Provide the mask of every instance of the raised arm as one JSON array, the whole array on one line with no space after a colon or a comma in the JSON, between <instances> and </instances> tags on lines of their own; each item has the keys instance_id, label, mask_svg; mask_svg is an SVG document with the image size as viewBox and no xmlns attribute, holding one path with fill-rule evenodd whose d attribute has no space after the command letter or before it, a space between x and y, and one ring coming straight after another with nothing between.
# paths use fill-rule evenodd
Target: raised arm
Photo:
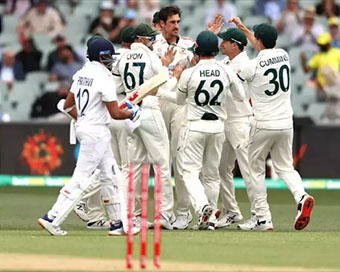
<instances>
[{"instance_id":1,"label":"raised arm","mask_svg":"<svg viewBox=\"0 0 340 272\"><path fill-rule=\"evenodd\" d=\"M224 19L222 15L218 14L214 17L213 21L208 23L207 30L211 31L216 35L218 35L220 32L224 24L223 21Z\"/></svg>"},{"instance_id":2,"label":"raised arm","mask_svg":"<svg viewBox=\"0 0 340 272\"><path fill-rule=\"evenodd\" d=\"M261 49L260 45L256 38L255 38L254 34L251 30L247 28L241 20L241 19L237 17L234 17L229 20L229 23L234 23L246 36L249 41L250 41L257 51L260 51Z\"/></svg>"}]
</instances>

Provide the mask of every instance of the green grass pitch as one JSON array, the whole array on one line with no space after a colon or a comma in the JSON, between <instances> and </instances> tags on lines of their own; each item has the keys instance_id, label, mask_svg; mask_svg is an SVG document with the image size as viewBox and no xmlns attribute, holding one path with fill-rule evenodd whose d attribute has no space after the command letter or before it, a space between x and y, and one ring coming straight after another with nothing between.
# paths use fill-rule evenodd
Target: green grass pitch
<instances>
[{"instance_id":1,"label":"green grass pitch","mask_svg":"<svg viewBox=\"0 0 340 272\"><path fill-rule=\"evenodd\" d=\"M316 200L311 221L307 228L302 231L295 231L293 225L296 213L296 207L290 192L283 190L277 191L271 190L267 193L273 218L274 232L246 232L238 231L234 225L227 229L212 231L162 231L162 260L179 263L183 262L239 265L309 268L313 269L324 268L334 270L340 270L340 191L308 191ZM59 188L0 187L0 253L11 253L63 255L109 259L125 259L126 237L107 237L107 231L99 231L87 230L85 223L81 221L72 213L62 227L70 233L65 237L52 237L38 225L37 219L49 209L56 199ZM237 198L245 219L249 217L250 212L245 190L237 190ZM152 257L152 231L149 231L148 257ZM135 240L134 259L139 258L138 236Z\"/></svg>"}]
</instances>

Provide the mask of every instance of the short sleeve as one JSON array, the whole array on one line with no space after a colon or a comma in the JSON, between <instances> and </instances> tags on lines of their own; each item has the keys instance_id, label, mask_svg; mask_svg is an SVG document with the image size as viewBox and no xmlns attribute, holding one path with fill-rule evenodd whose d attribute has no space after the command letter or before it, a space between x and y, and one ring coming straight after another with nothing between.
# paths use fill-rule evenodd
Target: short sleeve
<instances>
[{"instance_id":1,"label":"short sleeve","mask_svg":"<svg viewBox=\"0 0 340 272\"><path fill-rule=\"evenodd\" d=\"M77 89L76 85L78 84L75 84L75 80L73 77L73 82L70 89L70 92L74 94L77 93L77 90L76 87Z\"/></svg>"},{"instance_id":2,"label":"short sleeve","mask_svg":"<svg viewBox=\"0 0 340 272\"><path fill-rule=\"evenodd\" d=\"M178 87L176 95L176 103L180 105L186 104L185 103L187 97L188 89L188 80L191 73L190 71L191 69L187 70L185 70L182 74L178 83Z\"/></svg>"},{"instance_id":3,"label":"short sleeve","mask_svg":"<svg viewBox=\"0 0 340 272\"><path fill-rule=\"evenodd\" d=\"M186 94L188 90L187 86L188 84L189 71L188 70L184 70L178 82L178 91L183 93Z\"/></svg>"},{"instance_id":4,"label":"short sleeve","mask_svg":"<svg viewBox=\"0 0 340 272\"><path fill-rule=\"evenodd\" d=\"M160 59L156 54L152 53L151 55L150 53L150 59L152 63L152 67L154 74L158 74L159 73L165 68L167 67L163 67L162 63Z\"/></svg>"},{"instance_id":5,"label":"short sleeve","mask_svg":"<svg viewBox=\"0 0 340 272\"><path fill-rule=\"evenodd\" d=\"M104 79L100 87L100 91L102 94L102 101L107 102L117 101L116 88L113 76L109 76L105 81Z\"/></svg>"},{"instance_id":6,"label":"short sleeve","mask_svg":"<svg viewBox=\"0 0 340 272\"><path fill-rule=\"evenodd\" d=\"M311 68L315 69L319 67L319 56L318 54L314 56L312 56L314 57L310 60L308 64Z\"/></svg>"},{"instance_id":7,"label":"short sleeve","mask_svg":"<svg viewBox=\"0 0 340 272\"><path fill-rule=\"evenodd\" d=\"M254 77L256 68L255 70L255 66L256 67L252 62L251 64L245 65L244 65L237 71L237 75L240 80L243 81L251 81Z\"/></svg>"}]
</instances>

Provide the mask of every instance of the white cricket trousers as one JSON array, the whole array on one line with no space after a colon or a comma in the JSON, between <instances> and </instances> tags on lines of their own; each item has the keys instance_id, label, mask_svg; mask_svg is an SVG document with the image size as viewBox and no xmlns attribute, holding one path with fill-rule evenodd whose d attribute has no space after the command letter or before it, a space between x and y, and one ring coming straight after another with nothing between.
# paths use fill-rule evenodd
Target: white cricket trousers
<instances>
[{"instance_id":1,"label":"white cricket trousers","mask_svg":"<svg viewBox=\"0 0 340 272\"><path fill-rule=\"evenodd\" d=\"M250 143L248 152L252 186L254 194L255 208L257 218L262 220L271 219L271 215L267 199L267 190L265 180L265 163L269 153L273 162L274 170L285 183L293 195L297 204L305 192L301 178L298 172L294 170L293 165L292 147L293 137L293 128L282 130L268 130L252 127L252 132L250 138Z\"/></svg>"},{"instance_id":2,"label":"white cricket trousers","mask_svg":"<svg viewBox=\"0 0 340 272\"><path fill-rule=\"evenodd\" d=\"M135 207L135 216L141 216L141 195L140 188L142 164L146 162L152 163L153 165L158 164L161 166L162 198L161 211L162 216L169 221L173 216L173 207L174 203L170 169L169 158L169 142L167 133L162 115L159 109L143 108L141 116L141 123L139 127L135 129L128 139L129 155L130 162L134 163L134 171L135 193L136 200Z\"/></svg>"},{"instance_id":3,"label":"white cricket trousers","mask_svg":"<svg viewBox=\"0 0 340 272\"><path fill-rule=\"evenodd\" d=\"M184 184L183 178L180 173L181 172L178 168L181 164L177 162L177 152L178 144L180 136L180 132L183 126L183 122L186 118L185 114L186 106L182 105L178 105L165 100L164 98L159 100L161 110L165 123L166 128L168 133L170 145L170 153L174 172L176 196L176 204L177 214L187 214L190 209L190 202L187 190Z\"/></svg>"},{"instance_id":4,"label":"white cricket trousers","mask_svg":"<svg viewBox=\"0 0 340 272\"><path fill-rule=\"evenodd\" d=\"M123 176L122 184L124 196L127 196L128 165L128 149L127 138L130 132L127 127L125 120L117 120L111 119L109 124L109 128L111 133L111 144L114 157L116 161L117 165L121 172ZM94 186L94 190L84 197L83 201L86 201L87 206L89 222L93 222L105 219L105 211L102 205L101 186L99 179L92 181L98 184ZM125 203L127 203L127 199L125 199Z\"/></svg>"},{"instance_id":5,"label":"white cricket trousers","mask_svg":"<svg viewBox=\"0 0 340 272\"><path fill-rule=\"evenodd\" d=\"M254 198L251 186L250 172L248 158L248 150L250 127L250 122L249 117L242 117L235 120L227 120L225 123L225 136L226 138L223 146L219 171L221 179L220 194L222 202L223 211L224 215L228 212L239 214L241 214L235 195L235 187L233 179L233 171L235 164L235 160L237 160L244 182L245 182L248 198L251 205L251 213L255 214Z\"/></svg>"},{"instance_id":6,"label":"white cricket trousers","mask_svg":"<svg viewBox=\"0 0 340 272\"><path fill-rule=\"evenodd\" d=\"M79 127L76 128L76 134L80 144L80 148L77 163L71 180L62 188L56 204L52 208L52 215L58 212L61 208L65 199L62 195L67 196L67 198L71 200L76 199L78 195L86 190L87 192L91 191L91 181L90 177L97 168L100 170L99 179L101 183L101 192L104 204L106 205L109 218L114 222L122 220L124 225L126 221L126 205L124 199L122 188L122 176L113 156L111 145L111 137L109 129L105 126L92 126L87 128Z\"/></svg>"},{"instance_id":7,"label":"white cricket trousers","mask_svg":"<svg viewBox=\"0 0 340 272\"><path fill-rule=\"evenodd\" d=\"M112 139L112 148L115 160L116 160L117 164L121 171L124 177L124 182L127 183L128 177L129 166L128 153L128 137L130 134L130 132L127 126L126 121L127 120L116 120L112 119L110 122L109 127L111 133Z\"/></svg>"},{"instance_id":8,"label":"white cricket trousers","mask_svg":"<svg viewBox=\"0 0 340 272\"><path fill-rule=\"evenodd\" d=\"M225 138L224 133L211 133L192 131L187 128L184 128L185 132L180 135L184 137L183 143L183 147L180 147L177 155L182 165L184 183L187 189L191 203L197 215L205 205L210 204L215 209L217 208L217 204L220 184L219 169L218 171L221 154L222 146ZM203 167L206 170L201 181L199 177Z\"/></svg>"}]
</instances>

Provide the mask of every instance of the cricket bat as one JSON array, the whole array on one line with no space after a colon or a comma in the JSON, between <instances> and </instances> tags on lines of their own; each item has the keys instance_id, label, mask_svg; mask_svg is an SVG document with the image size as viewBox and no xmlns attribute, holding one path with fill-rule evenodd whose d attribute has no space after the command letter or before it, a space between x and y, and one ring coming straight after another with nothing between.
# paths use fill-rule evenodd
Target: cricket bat
<instances>
[{"instance_id":1,"label":"cricket bat","mask_svg":"<svg viewBox=\"0 0 340 272\"><path fill-rule=\"evenodd\" d=\"M141 85L126 98L124 100L119 103L119 108L122 109L126 109L127 107L125 103L126 99L127 100L134 105L135 105L142 101L144 97L145 97L150 94L168 81L168 72L165 70L160 73L146 81Z\"/></svg>"}]
</instances>

